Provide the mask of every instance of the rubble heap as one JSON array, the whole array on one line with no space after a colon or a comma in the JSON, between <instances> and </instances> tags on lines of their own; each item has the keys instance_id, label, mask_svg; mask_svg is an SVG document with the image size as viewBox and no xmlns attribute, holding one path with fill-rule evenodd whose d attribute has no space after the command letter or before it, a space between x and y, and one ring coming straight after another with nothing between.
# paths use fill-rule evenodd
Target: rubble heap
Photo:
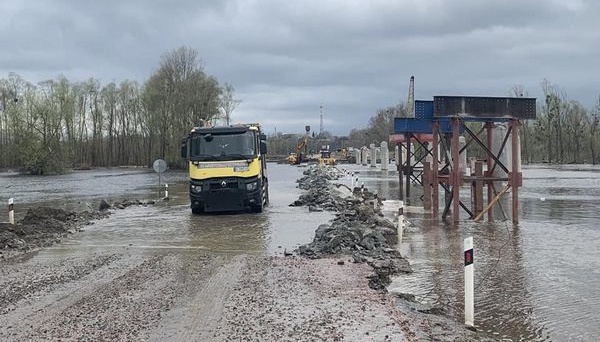
<instances>
[{"instance_id":1,"label":"rubble heap","mask_svg":"<svg viewBox=\"0 0 600 342\"><path fill-rule=\"evenodd\" d=\"M370 286L375 289L384 289L390 282L390 275L413 272L408 263L393 246L397 240L397 228L392 222L384 218L380 209L381 203L378 197L366 189L354 188L349 196L342 196L335 188L345 186L330 182L339 178L340 174L335 168L324 166L317 166L306 170L303 177L298 180L299 188L307 191L290 205L297 206L303 205L316 210L324 209L335 212L335 217L329 224L321 224L316 230L314 239L311 243L300 246L297 250L298 254L311 258L320 258L330 255L342 254L352 256L354 262L365 262L374 268L375 274L370 280Z\"/></svg>"}]
</instances>

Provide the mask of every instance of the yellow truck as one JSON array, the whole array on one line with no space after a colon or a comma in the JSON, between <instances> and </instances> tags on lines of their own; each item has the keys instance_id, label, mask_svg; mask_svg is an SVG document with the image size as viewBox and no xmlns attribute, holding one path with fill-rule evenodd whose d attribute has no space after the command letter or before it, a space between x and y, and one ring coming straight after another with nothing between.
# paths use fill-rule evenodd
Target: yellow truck
<instances>
[{"instance_id":1,"label":"yellow truck","mask_svg":"<svg viewBox=\"0 0 600 342\"><path fill-rule=\"evenodd\" d=\"M214 127L196 127L182 140L181 155L188 163L190 183L190 193L191 209L194 214L198 214L206 212L243 211L262 212L269 201L266 156L267 151L266 136L262 133L259 124L245 124L232 126Z\"/></svg>"}]
</instances>

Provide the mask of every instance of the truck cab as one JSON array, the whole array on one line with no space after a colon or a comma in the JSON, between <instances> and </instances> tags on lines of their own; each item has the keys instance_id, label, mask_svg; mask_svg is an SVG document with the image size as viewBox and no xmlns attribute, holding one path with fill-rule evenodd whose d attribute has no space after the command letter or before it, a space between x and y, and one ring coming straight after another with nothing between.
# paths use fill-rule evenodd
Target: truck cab
<instances>
[{"instance_id":1,"label":"truck cab","mask_svg":"<svg viewBox=\"0 0 600 342\"><path fill-rule=\"evenodd\" d=\"M268 204L268 183L266 159L266 136L262 133L258 124L239 125L218 127L196 127L182 140L181 155L188 163L190 183L190 193L191 209L194 214L198 214L206 212L243 211L262 212L264 207Z\"/></svg>"}]
</instances>

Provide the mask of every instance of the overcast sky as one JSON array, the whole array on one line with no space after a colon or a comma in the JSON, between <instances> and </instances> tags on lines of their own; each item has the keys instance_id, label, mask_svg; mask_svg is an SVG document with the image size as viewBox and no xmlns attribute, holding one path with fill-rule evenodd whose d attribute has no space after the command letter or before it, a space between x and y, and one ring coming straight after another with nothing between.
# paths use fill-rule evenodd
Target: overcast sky
<instances>
[{"instance_id":1,"label":"overcast sky","mask_svg":"<svg viewBox=\"0 0 600 342\"><path fill-rule=\"evenodd\" d=\"M74 82L96 76L103 83L128 79L144 82L157 67L162 54L183 45L197 49L204 62L206 72L234 86L241 104L233 114L234 122L262 122L268 132L301 133L307 123L318 132L321 104L324 112L324 129L338 135L347 134L351 128L364 128L376 109L406 101L409 77L415 75L415 98L430 99L435 95L475 95L506 96L514 84L524 85L531 96L540 97L540 82L545 78L559 85L570 97L590 107L600 93L600 1L594 0L323 0L292 1L278 0L91 1L85 0L1 0L0 5L0 77L16 72L33 83L63 74Z\"/></svg>"}]
</instances>

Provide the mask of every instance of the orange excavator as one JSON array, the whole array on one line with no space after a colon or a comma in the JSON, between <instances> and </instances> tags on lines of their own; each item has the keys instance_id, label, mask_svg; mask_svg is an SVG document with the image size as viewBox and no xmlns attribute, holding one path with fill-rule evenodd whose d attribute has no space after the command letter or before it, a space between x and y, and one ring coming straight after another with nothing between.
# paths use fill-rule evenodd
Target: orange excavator
<instances>
[{"instance_id":1,"label":"orange excavator","mask_svg":"<svg viewBox=\"0 0 600 342\"><path fill-rule=\"evenodd\" d=\"M288 156L288 160L291 165L298 165L304 162L308 161L308 150L309 140L308 135L305 135L298 143L296 147L295 153L290 154L290 156Z\"/></svg>"},{"instance_id":2,"label":"orange excavator","mask_svg":"<svg viewBox=\"0 0 600 342\"><path fill-rule=\"evenodd\" d=\"M292 165L298 165L304 162L308 162L308 154L310 131L310 126L306 124L305 129L305 134L299 141L296 147L295 153L291 153L287 158L288 162Z\"/></svg>"}]
</instances>

